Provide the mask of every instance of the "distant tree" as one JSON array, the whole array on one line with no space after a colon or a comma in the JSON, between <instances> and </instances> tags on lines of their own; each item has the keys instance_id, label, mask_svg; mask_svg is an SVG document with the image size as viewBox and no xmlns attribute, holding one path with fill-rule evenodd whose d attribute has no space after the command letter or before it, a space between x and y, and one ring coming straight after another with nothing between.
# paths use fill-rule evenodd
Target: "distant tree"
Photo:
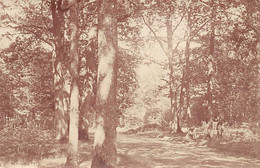
<instances>
[{"instance_id":1,"label":"distant tree","mask_svg":"<svg viewBox=\"0 0 260 168\"><path fill-rule=\"evenodd\" d=\"M168 78L167 82L169 90L170 106L170 110L172 114L171 128L173 132L181 132L180 121L180 113L178 102L181 101L180 105L184 104L182 102L184 95L180 93L180 98L181 100L178 101L178 91L175 87L179 88L178 83L175 79L176 78L174 66L176 59L176 51L178 47L179 43L177 42L174 46L174 33L178 28L184 17L186 12L185 5L177 4L177 2L167 2L161 3L161 1L155 1L155 3L148 3L147 8L143 13L141 17L145 24L149 29L152 33L156 41L160 46L163 52L166 56L168 61L167 65L169 73L168 74ZM161 38L157 32L159 30L153 29L153 24L157 21L158 17L163 19L159 22L162 26L166 28L166 38ZM180 16L179 18L174 16ZM177 24L173 24L174 21ZM159 25L154 25L157 26Z\"/></svg>"},{"instance_id":2,"label":"distant tree","mask_svg":"<svg viewBox=\"0 0 260 168\"><path fill-rule=\"evenodd\" d=\"M116 160L116 128L118 121L117 106L116 99L117 59L118 48L117 39L117 1L115 0L110 1L102 0L99 5L98 26L98 75L97 84L96 111L97 114L96 119L96 127L94 145L93 158L91 168L109 167L114 167Z\"/></svg>"}]
</instances>

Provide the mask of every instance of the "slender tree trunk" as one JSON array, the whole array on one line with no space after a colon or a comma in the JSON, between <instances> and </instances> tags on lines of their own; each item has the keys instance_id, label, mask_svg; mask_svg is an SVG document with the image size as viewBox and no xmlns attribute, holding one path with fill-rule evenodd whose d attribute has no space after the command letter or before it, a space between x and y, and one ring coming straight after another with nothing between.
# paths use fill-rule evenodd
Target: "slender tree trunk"
<instances>
[{"instance_id":1,"label":"slender tree trunk","mask_svg":"<svg viewBox=\"0 0 260 168\"><path fill-rule=\"evenodd\" d=\"M91 168L108 168L115 167L116 159L116 128L118 121L117 109L116 102L116 89L117 69L116 62L118 49L117 38L117 1L115 0L105 1L107 0L100 0L99 8L98 25L98 78L96 106L97 110L96 123L96 128L94 145L93 158Z\"/></svg>"},{"instance_id":2,"label":"slender tree trunk","mask_svg":"<svg viewBox=\"0 0 260 168\"><path fill-rule=\"evenodd\" d=\"M64 89L64 80L65 82L64 73L64 67L63 62L66 54L64 51L64 31L65 27L64 24L64 14L62 10L61 11L61 6L62 0L52 0L51 3L51 8L53 21L53 25L54 47L53 57L54 61L53 69L54 77L54 96L55 101L54 104L55 104L54 119L56 135L56 140L62 140L67 138L68 134L68 126L67 105L67 101L65 101L68 97L65 90Z\"/></svg>"},{"instance_id":3,"label":"slender tree trunk","mask_svg":"<svg viewBox=\"0 0 260 168\"><path fill-rule=\"evenodd\" d=\"M180 94L179 102L179 106L177 112L178 110L178 118L180 114L183 110L183 109L185 94L184 90L185 86L185 75L186 77L185 72L185 70L183 69L181 81ZM181 128L180 128L176 130L178 131L176 132L182 132ZM178 124L179 126L179 121Z\"/></svg>"},{"instance_id":4,"label":"slender tree trunk","mask_svg":"<svg viewBox=\"0 0 260 168\"><path fill-rule=\"evenodd\" d=\"M174 91L173 82L174 84L173 77L173 43L172 45L173 37L172 39L173 34L171 17L171 13L167 18L166 22L167 34L167 53L169 68L169 83L170 101L170 109L173 116L172 127L172 132L182 132L181 129L179 122L179 119L178 112L174 106L176 100L174 97Z\"/></svg>"},{"instance_id":5,"label":"slender tree trunk","mask_svg":"<svg viewBox=\"0 0 260 168\"><path fill-rule=\"evenodd\" d=\"M214 72L213 66L214 58L214 52L215 46L214 48L215 40L215 25L216 11L216 7L214 3L214 0L211 0L211 14L210 37L210 41L208 63L208 68L207 85L207 108L209 117L208 132L211 138L212 138L211 131L212 133L212 127L213 111L212 107L213 103L212 89L213 85L213 81L212 77Z\"/></svg>"},{"instance_id":6,"label":"slender tree trunk","mask_svg":"<svg viewBox=\"0 0 260 168\"><path fill-rule=\"evenodd\" d=\"M188 30L188 36L186 41L185 54L185 69L186 77L185 81L186 95L186 113L188 116L188 127L192 126L191 125L191 119L190 102L190 74L191 76L190 67L190 52L191 30L191 11L188 11L188 19L187 17L188 26L187 24Z\"/></svg>"},{"instance_id":7,"label":"slender tree trunk","mask_svg":"<svg viewBox=\"0 0 260 168\"><path fill-rule=\"evenodd\" d=\"M186 87L185 85L186 91L186 111L188 118L188 127L192 126L191 125L191 116L190 101L190 72L189 61L190 53L190 49L189 47L190 43L188 40L186 43L186 71L185 69L186 73L186 85L185 83Z\"/></svg>"},{"instance_id":8,"label":"slender tree trunk","mask_svg":"<svg viewBox=\"0 0 260 168\"><path fill-rule=\"evenodd\" d=\"M215 26L216 8L214 2L214 0L211 0L212 13L211 16L211 24L210 41L210 47L208 63L208 70L207 87L207 91L208 105L208 109L210 117L209 116L211 122L212 119L213 112L212 109L212 78L214 71L213 66L214 56L214 52L215 46L214 48L215 40Z\"/></svg>"},{"instance_id":9,"label":"slender tree trunk","mask_svg":"<svg viewBox=\"0 0 260 168\"><path fill-rule=\"evenodd\" d=\"M176 88L174 96L174 108L173 106L174 110L174 114L175 114L173 118L174 122L173 121L174 125L174 131L177 132L179 131L177 131L178 129L178 124L180 126L177 113L178 109L178 88Z\"/></svg>"},{"instance_id":10,"label":"slender tree trunk","mask_svg":"<svg viewBox=\"0 0 260 168\"><path fill-rule=\"evenodd\" d=\"M69 25L70 31L70 42L71 40L70 49L70 59L71 65L70 69L71 81L70 105L70 119L69 140L68 153L66 165L70 167L76 167L77 165L78 140L78 133L79 111L79 64L78 43L78 19L77 2L75 1L71 1L72 6L71 4L69 11L70 11L70 21Z\"/></svg>"}]
</instances>

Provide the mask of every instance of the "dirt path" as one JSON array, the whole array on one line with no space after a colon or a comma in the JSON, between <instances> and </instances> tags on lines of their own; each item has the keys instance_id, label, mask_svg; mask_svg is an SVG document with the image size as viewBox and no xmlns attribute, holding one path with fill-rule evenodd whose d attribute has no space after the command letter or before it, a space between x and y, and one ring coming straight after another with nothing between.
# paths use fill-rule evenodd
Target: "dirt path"
<instances>
[{"instance_id":1,"label":"dirt path","mask_svg":"<svg viewBox=\"0 0 260 168\"><path fill-rule=\"evenodd\" d=\"M131 134L118 134L118 152L120 157L118 159L119 167L126 168L177 168L175 167L184 168L234 168L260 168L260 160L247 159L241 157L239 158L219 153L209 148L201 146L195 146L194 143L184 143L177 138L173 139L171 142L158 138L151 138L143 136Z\"/></svg>"}]
</instances>

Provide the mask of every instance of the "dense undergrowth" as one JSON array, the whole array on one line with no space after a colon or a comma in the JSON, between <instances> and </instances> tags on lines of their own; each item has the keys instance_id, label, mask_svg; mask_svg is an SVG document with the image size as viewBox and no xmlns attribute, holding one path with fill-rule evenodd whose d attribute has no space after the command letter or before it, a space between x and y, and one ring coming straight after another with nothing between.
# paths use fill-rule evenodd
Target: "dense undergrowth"
<instances>
[{"instance_id":1,"label":"dense undergrowth","mask_svg":"<svg viewBox=\"0 0 260 168\"><path fill-rule=\"evenodd\" d=\"M42 130L38 128L20 128L12 129L8 128L0 131L0 160L2 164L13 163L11 164L18 163L23 164L27 164L39 161L46 158L56 157L59 155L64 155L66 151L66 146L60 143L56 143L52 131L46 130Z\"/></svg>"}]
</instances>

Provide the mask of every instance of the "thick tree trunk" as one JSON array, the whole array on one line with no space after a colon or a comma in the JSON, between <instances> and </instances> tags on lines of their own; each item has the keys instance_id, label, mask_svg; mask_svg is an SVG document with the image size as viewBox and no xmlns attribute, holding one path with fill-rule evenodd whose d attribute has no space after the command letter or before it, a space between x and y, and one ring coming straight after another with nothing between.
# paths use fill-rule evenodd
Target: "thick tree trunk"
<instances>
[{"instance_id":1,"label":"thick tree trunk","mask_svg":"<svg viewBox=\"0 0 260 168\"><path fill-rule=\"evenodd\" d=\"M51 3L51 8L53 21L53 25L54 47L53 57L54 61L53 69L54 79L54 96L55 103L54 101L55 106L54 115L55 113L54 121L56 136L56 140L60 140L67 139L68 137L68 118L67 113L68 101L66 101L68 98L68 94L66 90L65 91L65 86L64 81L65 83L64 68L64 61L66 53L64 51L64 26L64 14L62 10L61 11L61 6L62 0L56 1L58 0L52 0Z\"/></svg>"},{"instance_id":2,"label":"thick tree trunk","mask_svg":"<svg viewBox=\"0 0 260 168\"><path fill-rule=\"evenodd\" d=\"M70 104L70 119L69 140L68 153L66 165L70 167L76 167L77 165L78 140L78 133L79 111L79 65L78 44L78 18L77 5L76 1L74 1L70 3L72 4L69 9L70 13L70 22L69 26L70 30L70 42L71 40L70 49L70 55L71 69L70 67L71 83Z\"/></svg>"},{"instance_id":3,"label":"thick tree trunk","mask_svg":"<svg viewBox=\"0 0 260 168\"><path fill-rule=\"evenodd\" d=\"M115 167L116 159L116 128L118 121L117 109L116 104L116 83L117 75L116 62L118 49L117 46L117 1L115 0L105 1L107 0L101 0L99 5L98 28L98 57L99 61L98 70L98 82L97 89L96 108L97 112L96 123L96 128L94 145L93 158L91 168L106 168Z\"/></svg>"}]
</instances>

